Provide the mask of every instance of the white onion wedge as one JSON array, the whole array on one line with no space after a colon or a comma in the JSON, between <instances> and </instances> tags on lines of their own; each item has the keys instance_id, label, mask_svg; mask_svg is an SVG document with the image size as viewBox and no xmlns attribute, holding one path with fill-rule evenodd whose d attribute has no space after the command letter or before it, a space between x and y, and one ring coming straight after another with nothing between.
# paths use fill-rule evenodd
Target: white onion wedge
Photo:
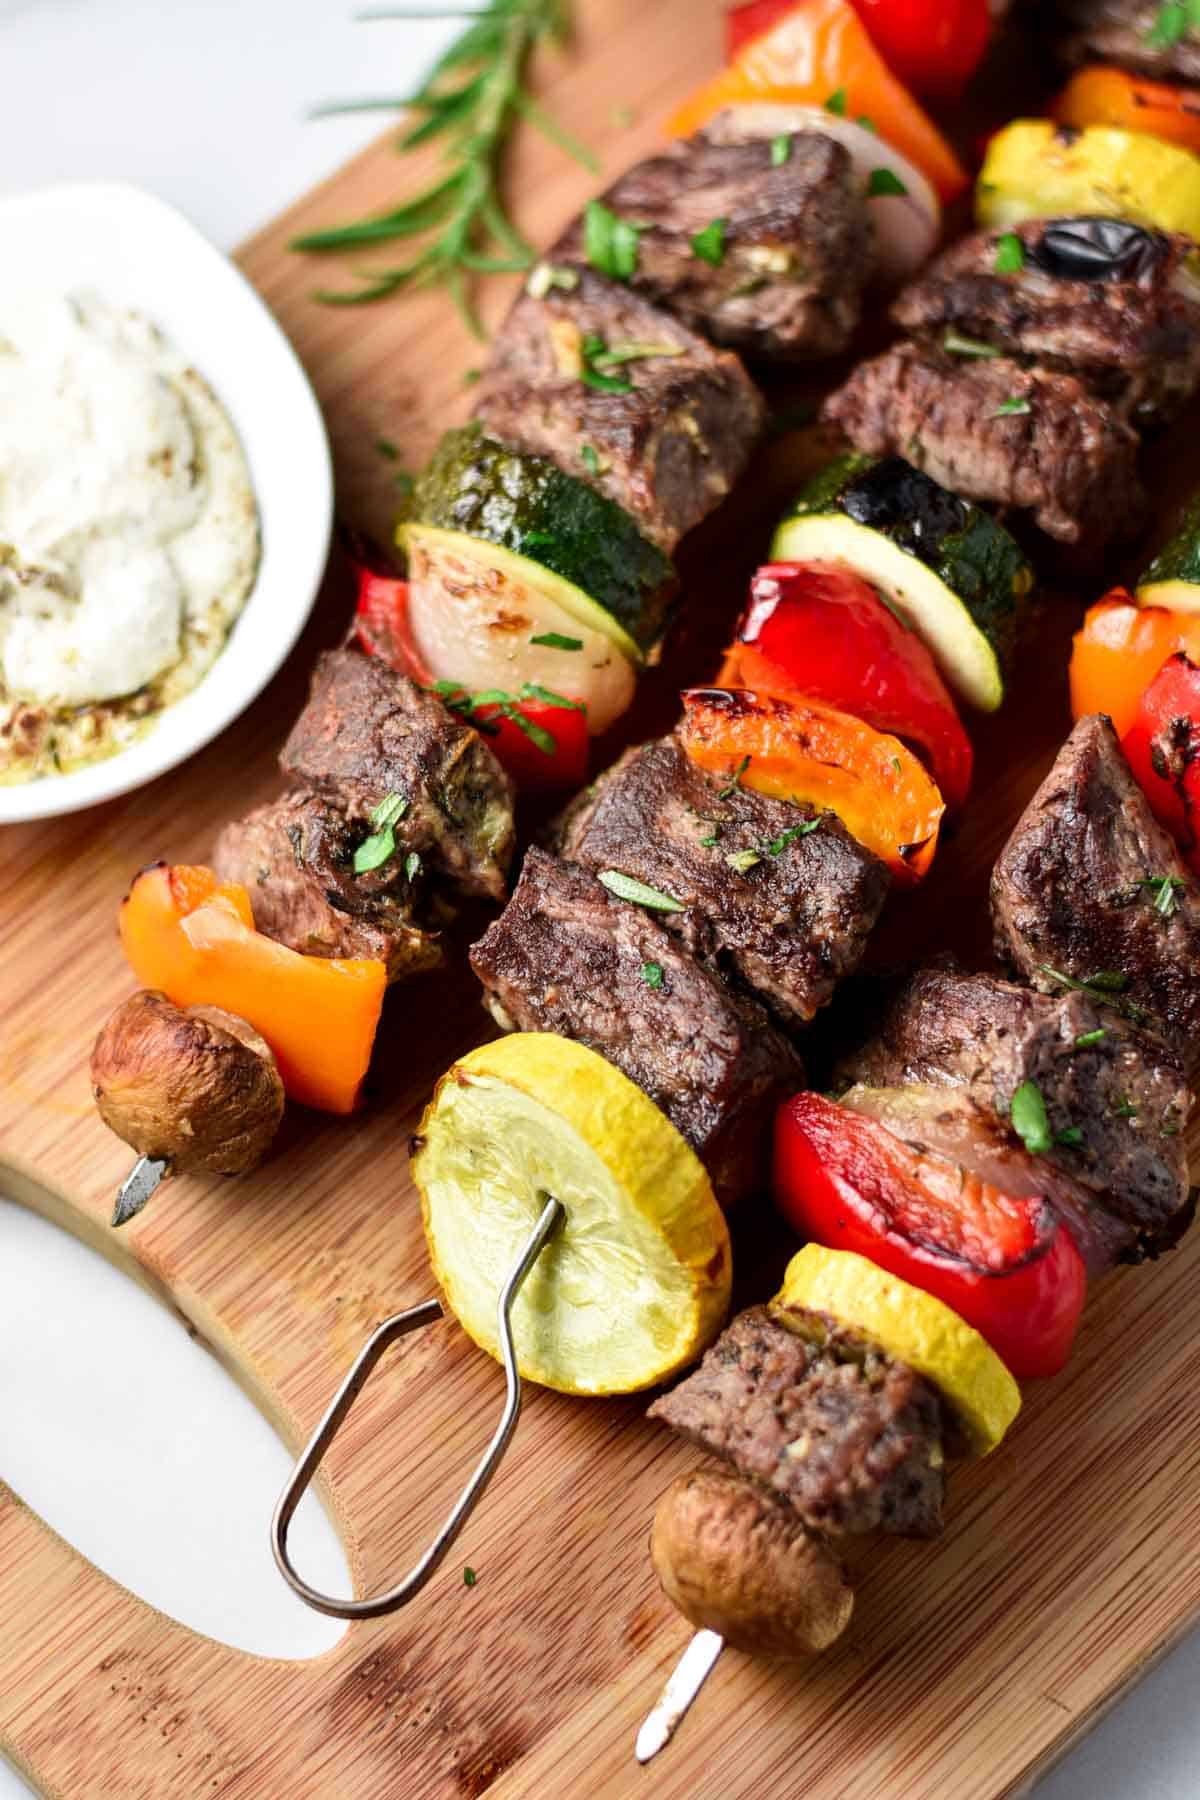
<instances>
[{"instance_id":1,"label":"white onion wedge","mask_svg":"<svg viewBox=\"0 0 1200 1800\"><path fill-rule=\"evenodd\" d=\"M865 204L875 230L875 273L883 283L898 284L912 276L930 257L941 236L941 205L933 188L921 171L871 128L818 107L758 102L723 109L709 124L705 133L717 143L811 131L836 139L847 151L865 194L875 170L885 170L901 184L905 193L868 196Z\"/></svg>"},{"instance_id":2,"label":"white onion wedge","mask_svg":"<svg viewBox=\"0 0 1200 1800\"><path fill-rule=\"evenodd\" d=\"M513 693L529 682L586 704L589 733L598 735L630 706L636 683L635 669L608 636L581 623L548 594L519 581L487 560L486 545L478 559L455 545L426 542L423 537L408 546L409 622L414 644L424 664L435 679L453 680L471 692L498 689ZM550 634L579 646L576 650L532 641Z\"/></svg>"}]
</instances>

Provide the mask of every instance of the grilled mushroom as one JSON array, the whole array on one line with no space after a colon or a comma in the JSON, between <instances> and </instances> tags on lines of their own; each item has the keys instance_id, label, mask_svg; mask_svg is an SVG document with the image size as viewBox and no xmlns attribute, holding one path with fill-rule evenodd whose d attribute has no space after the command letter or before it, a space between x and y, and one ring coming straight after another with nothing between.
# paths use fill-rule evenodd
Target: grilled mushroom
<instances>
[{"instance_id":1,"label":"grilled mushroom","mask_svg":"<svg viewBox=\"0 0 1200 1800\"><path fill-rule=\"evenodd\" d=\"M108 1127L143 1156L171 1165L173 1170L199 1170L228 1175L244 1173L263 1160L284 1111L284 1088L270 1047L246 1021L217 1007L178 1008L159 990L141 990L122 1003L103 1026L92 1052L91 1076L96 1106Z\"/></svg>"},{"instance_id":2,"label":"grilled mushroom","mask_svg":"<svg viewBox=\"0 0 1200 1800\"><path fill-rule=\"evenodd\" d=\"M683 1475L668 1489L657 1509L651 1536L651 1557L665 1593L693 1625L717 1632L731 1647L764 1657L796 1660L828 1648L846 1627L853 1607L853 1592L839 1564L816 1536L808 1533L791 1509L748 1481L725 1472L705 1470Z\"/></svg>"}]
</instances>

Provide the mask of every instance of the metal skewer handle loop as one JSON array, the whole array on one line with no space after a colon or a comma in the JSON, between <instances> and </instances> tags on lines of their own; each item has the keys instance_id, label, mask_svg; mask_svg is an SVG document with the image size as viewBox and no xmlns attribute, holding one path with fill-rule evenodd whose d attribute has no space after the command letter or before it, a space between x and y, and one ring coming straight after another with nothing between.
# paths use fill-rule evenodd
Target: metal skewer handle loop
<instances>
[{"instance_id":1,"label":"metal skewer handle loop","mask_svg":"<svg viewBox=\"0 0 1200 1800\"><path fill-rule=\"evenodd\" d=\"M288 1529L296 1509L350 1409L384 1352L398 1339L443 1317L441 1302L433 1298L385 1320L366 1343L299 1458L275 1510L271 1524L271 1546L277 1567L294 1592L313 1610L348 1621L378 1617L401 1608L421 1591L447 1554L498 1467L516 1425L521 1408L521 1385L512 1330L511 1311L523 1282L565 1214L562 1204L547 1194L545 1207L500 1293L496 1315L506 1381L506 1399L501 1419L487 1448L438 1533L404 1580L383 1595L347 1600L327 1595L309 1585L292 1565L287 1546Z\"/></svg>"}]
</instances>

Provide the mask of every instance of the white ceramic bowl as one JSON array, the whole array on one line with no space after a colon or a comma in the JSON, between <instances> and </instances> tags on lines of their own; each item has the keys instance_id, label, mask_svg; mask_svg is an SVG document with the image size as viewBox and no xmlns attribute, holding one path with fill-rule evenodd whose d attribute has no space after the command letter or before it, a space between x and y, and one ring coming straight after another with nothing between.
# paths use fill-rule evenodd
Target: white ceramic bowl
<instances>
[{"instance_id":1,"label":"white ceramic bowl","mask_svg":"<svg viewBox=\"0 0 1200 1800\"><path fill-rule=\"evenodd\" d=\"M328 442L316 399L291 345L249 283L182 215L155 197L131 185L97 182L63 185L0 200L0 240L6 272L25 271L38 290L91 290L111 304L133 308L157 324L209 383L234 422L245 450L260 513L263 552L255 586L224 650L200 684L176 704L164 710L142 739L115 756L80 770L0 789L0 825L77 811L139 787L197 752L243 711L281 666L311 610L327 562L333 514L333 479Z\"/></svg>"}]
</instances>

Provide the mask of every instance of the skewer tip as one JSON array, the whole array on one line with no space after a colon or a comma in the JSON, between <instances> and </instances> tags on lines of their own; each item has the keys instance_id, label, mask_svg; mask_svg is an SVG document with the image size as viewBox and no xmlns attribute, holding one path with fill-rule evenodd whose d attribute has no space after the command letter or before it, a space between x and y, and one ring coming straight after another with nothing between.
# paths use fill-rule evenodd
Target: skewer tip
<instances>
[{"instance_id":1,"label":"skewer tip","mask_svg":"<svg viewBox=\"0 0 1200 1800\"><path fill-rule=\"evenodd\" d=\"M118 1190L111 1220L112 1228L120 1228L139 1213L152 1197L169 1169L169 1159L144 1155L139 1158Z\"/></svg>"}]
</instances>

